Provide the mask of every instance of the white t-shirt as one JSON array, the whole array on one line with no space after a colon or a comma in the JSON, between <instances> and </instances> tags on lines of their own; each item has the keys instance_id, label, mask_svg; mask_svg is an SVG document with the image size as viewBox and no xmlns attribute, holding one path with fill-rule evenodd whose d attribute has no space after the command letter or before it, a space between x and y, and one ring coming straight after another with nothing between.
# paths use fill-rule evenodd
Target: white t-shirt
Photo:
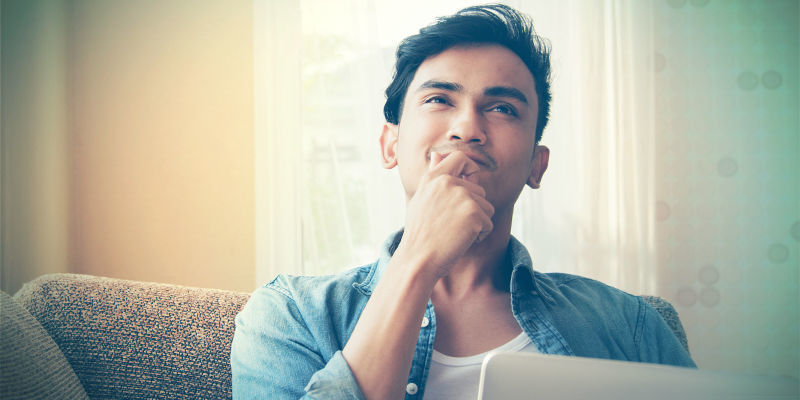
<instances>
[{"instance_id":1,"label":"white t-shirt","mask_svg":"<svg viewBox=\"0 0 800 400\"><path fill-rule=\"evenodd\" d=\"M484 353L465 357L451 357L434 350L425 390L423 400L454 400L477 399L481 366L484 358L489 352L497 351L506 352L516 352L521 351L538 353L539 351L524 332L505 344Z\"/></svg>"}]
</instances>

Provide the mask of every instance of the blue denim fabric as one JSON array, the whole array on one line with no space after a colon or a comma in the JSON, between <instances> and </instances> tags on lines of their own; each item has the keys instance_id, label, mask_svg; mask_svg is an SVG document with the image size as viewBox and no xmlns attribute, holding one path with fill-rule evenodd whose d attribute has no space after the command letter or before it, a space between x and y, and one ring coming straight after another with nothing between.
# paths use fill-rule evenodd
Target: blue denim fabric
<instances>
[{"instance_id":1,"label":"blue denim fabric","mask_svg":"<svg viewBox=\"0 0 800 400\"><path fill-rule=\"evenodd\" d=\"M231 355L233 395L234 399L363 399L363 395L341 352L351 334L368 299L382 275L402 235L402 230L389 237L377 262L333 276L305 277L281 275L255 292L237 317ZM541 353L601 358L695 367L694 363L660 315L640 298L593 280L566 274L533 272L530 256L524 246L512 236L509 246L510 258L513 268L511 278L511 303L514 316ZM429 302L425 312L430 324L421 328L408 380L419 388L414 395L406 394L406 399L422 399L432 356L436 323L433 305Z\"/></svg>"}]
</instances>

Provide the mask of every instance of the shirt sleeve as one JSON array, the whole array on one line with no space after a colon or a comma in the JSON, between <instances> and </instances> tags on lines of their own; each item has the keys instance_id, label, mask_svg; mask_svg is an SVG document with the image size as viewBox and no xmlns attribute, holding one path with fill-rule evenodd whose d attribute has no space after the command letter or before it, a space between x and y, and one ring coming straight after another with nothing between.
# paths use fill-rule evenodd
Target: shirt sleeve
<instances>
[{"instance_id":1,"label":"shirt sleeve","mask_svg":"<svg viewBox=\"0 0 800 400\"><path fill-rule=\"evenodd\" d=\"M339 350L326 360L319 352L313 335L290 293L273 282L255 291L235 320L235 329L231 352L232 392L234 399L348 399L365 399L346 361Z\"/></svg>"},{"instance_id":2,"label":"shirt sleeve","mask_svg":"<svg viewBox=\"0 0 800 400\"><path fill-rule=\"evenodd\" d=\"M640 313L637 340L639 352L639 357L641 362L655 363L696 368L696 365L688 353L674 333L658 312L654 309L646 302L640 298L639 301Z\"/></svg>"}]
</instances>

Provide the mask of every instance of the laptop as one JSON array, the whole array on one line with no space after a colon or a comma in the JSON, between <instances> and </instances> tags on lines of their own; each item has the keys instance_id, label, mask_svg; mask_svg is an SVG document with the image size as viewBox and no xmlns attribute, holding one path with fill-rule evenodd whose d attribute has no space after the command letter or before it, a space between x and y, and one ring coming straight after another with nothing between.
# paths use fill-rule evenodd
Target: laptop
<instances>
[{"instance_id":1,"label":"laptop","mask_svg":"<svg viewBox=\"0 0 800 400\"><path fill-rule=\"evenodd\" d=\"M800 385L796 379L787 377L768 377L650 364L576 357L545 355L534 353L516 352L512 353L495 353L487 355L482 365L479 387L479 400L510 400L535 399L582 400L586 399L603 400L638 399L656 400L771 399L799 399Z\"/></svg>"}]
</instances>

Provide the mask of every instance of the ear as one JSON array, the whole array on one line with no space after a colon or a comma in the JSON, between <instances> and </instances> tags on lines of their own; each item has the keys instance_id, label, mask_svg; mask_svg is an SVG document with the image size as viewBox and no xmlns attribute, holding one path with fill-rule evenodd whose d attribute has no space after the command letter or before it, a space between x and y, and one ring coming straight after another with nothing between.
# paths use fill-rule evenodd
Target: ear
<instances>
[{"instance_id":1,"label":"ear","mask_svg":"<svg viewBox=\"0 0 800 400\"><path fill-rule=\"evenodd\" d=\"M398 126L389 122L385 123L380 137L380 141L382 160L382 164L384 168L389 169L394 168L397 164L396 150L398 139Z\"/></svg>"},{"instance_id":2,"label":"ear","mask_svg":"<svg viewBox=\"0 0 800 400\"><path fill-rule=\"evenodd\" d=\"M529 177L527 183L531 188L536 189L540 188L542 177L548 166L549 154L549 150L546 146L540 145L536 145L534 153L530 176Z\"/></svg>"}]
</instances>

